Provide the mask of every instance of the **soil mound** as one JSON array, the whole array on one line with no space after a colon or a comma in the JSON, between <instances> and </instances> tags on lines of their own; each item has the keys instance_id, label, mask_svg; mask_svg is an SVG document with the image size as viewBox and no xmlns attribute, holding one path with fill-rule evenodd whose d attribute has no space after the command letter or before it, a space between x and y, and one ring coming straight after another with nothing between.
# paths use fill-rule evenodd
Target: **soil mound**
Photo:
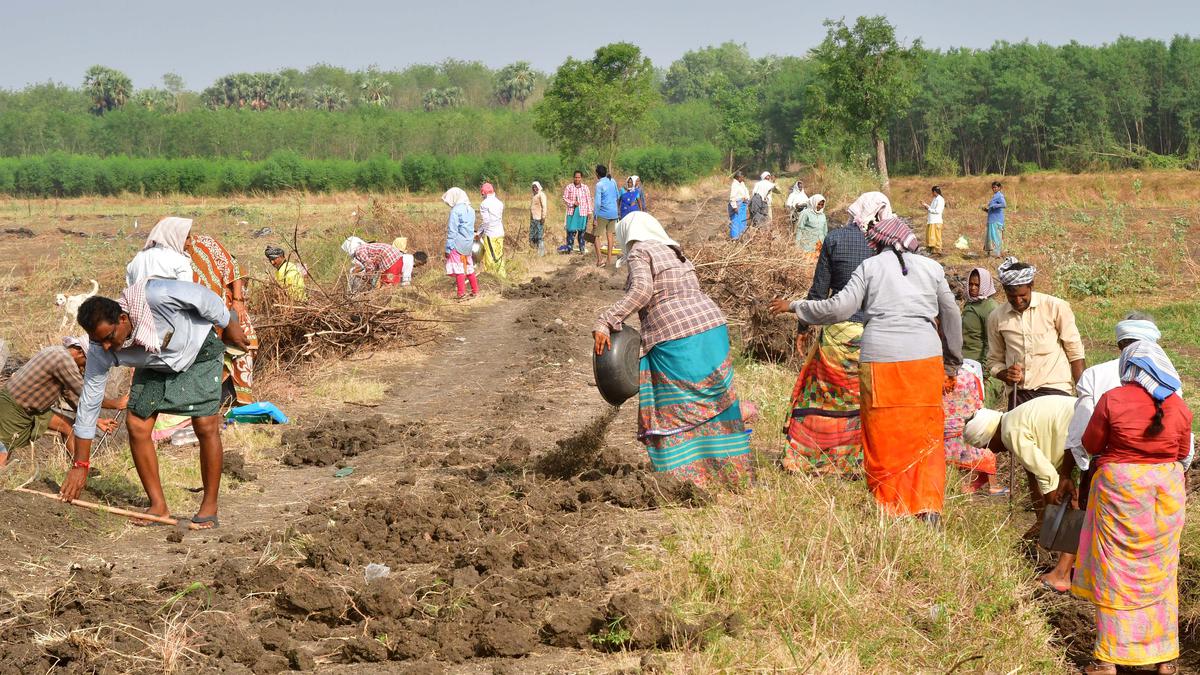
<instances>
[{"instance_id":1,"label":"soil mound","mask_svg":"<svg viewBox=\"0 0 1200 675\"><path fill-rule=\"evenodd\" d=\"M336 420L312 429L291 429L281 435L281 444L286 450L280 461L289 466L311 465L328 466L337 464L345 457L353 457L373 449L378 446L396 442L410 436L418 434L423 426L419 423L390 424L379 414L353 420Z\"/></svg>"}]
</instances>

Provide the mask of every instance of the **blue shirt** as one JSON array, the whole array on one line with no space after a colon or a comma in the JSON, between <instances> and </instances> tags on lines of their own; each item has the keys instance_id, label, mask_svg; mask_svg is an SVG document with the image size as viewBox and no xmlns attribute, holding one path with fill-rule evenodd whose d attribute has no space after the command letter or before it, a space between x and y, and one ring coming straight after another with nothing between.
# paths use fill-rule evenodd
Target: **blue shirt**
<instances>
[{"instance_id":1,"label":"blue shirt","mask_svg":"<svg viewBox=\"0 0 1200 675\"><path fill-rule=\"evenodd\" d=\"M1004 223L1004 211L1006 207L1006 201L1002 192L997 191L987 206L988 211L987 224Z\"/></svg>"},{"instance_id":2,"label":"blue shirt","mask_svg":"<svg viewBox=\"0 0 1200 675\"><path fill-rule=\"evenodd\" d=\"M170 372L184 372L193 365L203 344L215 325L222 328L228 325L231 315L222 298L201 285L186 281L151 279L146 284L146 296L159 338L168 343L155 354L137 345L122 348L116 351L108 351L96 342L90 343L74 428L75 436L82 439L93 439L110 368L124 366Z\"/></svg>"},{"instance_id":3,"label":"blue shirt","mask_svg":"<svg viewBox=\"0 0 1200 675\"><path fill-rule=\"evenodd\" d=\"M463 255L471 254L475 231L475 211L468 203L456 204L451 210L448 218L447 239L445 251L448 255L452 249Z\"/></svg>"},{"instance_id":4,"label":"blue shirt","mask_svg":"<svg viewBox=\"0 0 1200 675\"><path fill-rule=\"evenodd\" d=\"M612 178L607 176L598 181L595 188L595 217L615 220L619 217L618 210L618 186Z\"/></svg>"}]
</instances>

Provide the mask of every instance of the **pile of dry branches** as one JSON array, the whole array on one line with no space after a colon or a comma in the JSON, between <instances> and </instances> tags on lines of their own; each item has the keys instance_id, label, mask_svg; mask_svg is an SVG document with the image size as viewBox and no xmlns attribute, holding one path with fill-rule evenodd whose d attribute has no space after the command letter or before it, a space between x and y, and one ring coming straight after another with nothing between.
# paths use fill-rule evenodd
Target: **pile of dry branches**
<instances>
[{"instance_id":1,"label":"pile of dry branches","mask_svg":"<svg viewBox=\"0 0 1200 675\"><path fill-rule=\"evenodd\" d=\"M266 285L256 298L256 306L252 308L259 345L256 361L258 367L282 369L308 359L344 356L365 349L395 345L398 341L407 346L423 343L433 339L434 335L427 327L437 321L414 317L408 308L390 306L391 295L386 289L351 293L347 289L343 278L331 289L309 285L307 301L293 301L279 285Z\"/></svg>"},{"instance_id":2,"label":"pile of dry branches","mask_svg":"<svg viewBox=\"0 0 1200 675\"><path fill-rule=\"evenodd\" d=\"M803 255L795 247L793 237L783 230L750 228L739 241L724 240L710 241L691 248L688 253L696 266L698 275L705 290L722 308L729 317L731 330L740 334L744 350L753 357L776 362L791 362L797 358L794 342L797 324L793 315L771 317L767 305L775 296L790 299L802 298L810 288L816 257Z\"/></svg>"}]
</instances>

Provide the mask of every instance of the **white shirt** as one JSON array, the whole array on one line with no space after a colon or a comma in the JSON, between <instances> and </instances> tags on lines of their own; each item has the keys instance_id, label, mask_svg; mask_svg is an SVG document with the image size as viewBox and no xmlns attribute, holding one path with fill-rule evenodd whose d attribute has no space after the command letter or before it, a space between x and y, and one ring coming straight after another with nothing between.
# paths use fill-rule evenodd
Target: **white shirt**
<instances>
[{"instance_id":1,"label":"white shirt","mask_svg":"<svg viewBox=\"0 0 1200 675\"><path fill-rule=\"evenodd\" d=\"M1090 464L1090 456L1082 446L1082 438L1097 404L1102 396L1109 391L1120 386L1119 359L1103 363L1086 369L1076 385L1078 395L1068 432L1066 446L1072 453L1080 470L1086 470Z\"/></svg>"},{"instance_id":2,"label":"white shirt","mask_svg":"<svg viewBox=\"0 0 1200 675\"><path fill-rule=\"evenodd\" d=\"M741 202L748 202L750 199L750 193L744 182L735 180L730 185L729 201L730 207L736 210Z\"/></svg>"},{"instance_id":3,"label":"white shirt","mask_svg":"<svg viewBox=\"0 0 1200 675\"><path fill-rule=\"evenodd\" d=\"M191 259L171 249L161 246L156 246L139 252L127 266L126 285L131 286L143 279L158 278L194 282L193 269Z\"/></svg>"},{"instance_id":4,"label":"white shirt","mask_svg":"<svg viewBox=\"0 0 1200 675\"><path fill-rule=\"evenodd\" d=\"M788 208L794 209L802 203L808 203L809 197L805 191L802 189L798 191L790 191L785 203Z\"/></svg>"},{"instance_id":5,"label":"white shirt","mask_svg":"<svg viewBox=\"0 0 1200 675\"><path fill-rule=\"evenodd\" d=\"M928 213L927 224L943 224L943 214L945 206L945 199L940 195L936 195L931 201L927 208Z\"/></svg>"},{"instance_id":6,"label":"white shirt","mask_svg":"<svg viewBox=\"0 0 1200 675\"><path fill-rule=\"evenodd\" d=\"M402 264L401 285L404 286L409 286L411 283L412 275L415 264L414 258L412 254L405 254L402 256L403 266Z\"/></svg>"},{"instance_id":7,"label":"white shirt","mask_svg":"<svg viewBox=\"0 0 1200 675\"><path fill-rule=\"evenodd\" d=\"M482 201L480 206L481 226L480 233L485 236L494 237L504 237L504 231L502 217L504 209L504 204L494 194L490 194Z\"/></svg>"}]
</instances>

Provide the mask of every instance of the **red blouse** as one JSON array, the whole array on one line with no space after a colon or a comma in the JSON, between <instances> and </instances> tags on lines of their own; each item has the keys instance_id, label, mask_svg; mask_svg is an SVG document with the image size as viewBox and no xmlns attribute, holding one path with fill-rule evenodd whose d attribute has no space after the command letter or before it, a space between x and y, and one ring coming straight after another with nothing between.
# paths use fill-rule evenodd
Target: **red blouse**
<instances>
[{"instance_id":1,"label":"red blouse","mask_svg":"<svg viewBox=\"0 0 1200 675\"><path fill-rule=\"evenodd\" d=\"M1180 395L1172 395L1163 401L1163 431L1155 436L1147 436L1145 432L1155 412L1154 401L1147 391L1136 383L1127 383L1104 394L1098 403L1082 439L1085 450L1097 457L1093 466L1098 467L1110 463L1126 463L1149 464L1168 463L1184 459L1190 450L1192 414Z\"/></svg>"}]
</instances>

